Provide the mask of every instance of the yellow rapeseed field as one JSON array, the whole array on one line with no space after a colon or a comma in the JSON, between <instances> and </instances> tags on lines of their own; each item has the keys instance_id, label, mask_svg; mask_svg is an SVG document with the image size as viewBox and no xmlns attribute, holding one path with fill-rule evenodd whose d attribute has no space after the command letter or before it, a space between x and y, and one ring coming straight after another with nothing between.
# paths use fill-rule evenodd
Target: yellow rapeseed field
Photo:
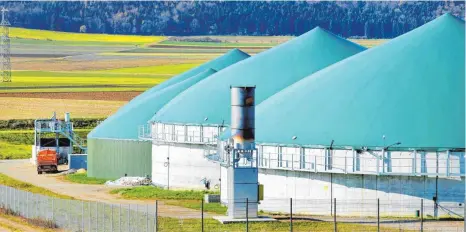
<instances>
[{"instance_id":1,"label":"yellow rapeseed field","mask_svg":"<svg viewBox=\"0 0 466 232\"><path fill-rule=\"evenodd\" d=\"M145 36L123 35L96 34L76 33L63 32L40 30L29 29L21 28L16 28L12 27L10 30L10 37L15 38L33 39L42 40L65 41L74 41L79 42L83 41L98 42L107 42L122 43L135 44L156 43L161 41L166 38L162 36Z\"/></svg>"}]
</instances>

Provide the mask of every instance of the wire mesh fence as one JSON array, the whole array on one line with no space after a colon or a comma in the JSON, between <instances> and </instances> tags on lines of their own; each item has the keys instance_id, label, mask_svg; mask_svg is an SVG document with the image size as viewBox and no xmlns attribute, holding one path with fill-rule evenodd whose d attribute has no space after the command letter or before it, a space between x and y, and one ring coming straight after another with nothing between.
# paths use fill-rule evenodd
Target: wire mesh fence
<instances>
[{"instance_id":1,"label":"wire mesh fence","mask_svg":"<svg viewBox=\"0 0 466 232\"><path fill-rule=\"evenodd\" d=\"M0 203L3 209L7 209L16 215L29 219L47 221L67 231L134 231L143 232L168 231L342 231L464 231L464 205L458 204L437 203L420 199L405 201L383 200L376 199L370 200L316 199L265 199L258 204L258 217L254 214L256 203L245 200L245 207L236 209L236 215L245 215L241 220L228 224L222 224L213 217L227 215L226 207L222 207L220 203L206 203L202 200L192 200L180 202L168 201L153 201L146 204L117 204L66 199L61 199L35 194L9 187L0 185ZM273 222L257 222L257 218L272 218Z\"/></svg>"}]
</instances>

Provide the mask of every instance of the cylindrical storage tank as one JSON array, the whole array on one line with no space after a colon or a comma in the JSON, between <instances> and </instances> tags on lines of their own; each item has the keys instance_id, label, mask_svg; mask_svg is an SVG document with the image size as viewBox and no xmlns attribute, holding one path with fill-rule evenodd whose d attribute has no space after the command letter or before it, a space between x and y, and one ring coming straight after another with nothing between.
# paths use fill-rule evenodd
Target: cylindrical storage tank
<instances>
[{"instance_id":1,"label":"cylindrical storage tank","mask_svg":"<svg viewBox=\"0 0 466 232\"><path fill-rule=\"evenodd\" d=\"M239 149L255 149L255 125L255 107L254 103L255 91L255 87L231 87L231 133L234 143L234 148Z\"/></svg>"}]
</instances>

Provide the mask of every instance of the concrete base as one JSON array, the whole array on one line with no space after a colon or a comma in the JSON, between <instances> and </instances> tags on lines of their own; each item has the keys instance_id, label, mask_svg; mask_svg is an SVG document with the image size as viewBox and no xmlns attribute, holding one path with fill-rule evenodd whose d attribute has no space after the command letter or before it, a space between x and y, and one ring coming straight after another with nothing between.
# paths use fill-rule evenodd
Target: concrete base
<instances>
[{"instance_id":1,"label":"concrete base","mask_svg":"<svg viewBox=\"0 0 466 232\"><path fill-rule=\"evenodd\" d=\"M213 218L223 224L234 223L244 223L246 222L246 218L239 219L235 219L227 216L215 216ZM277 220L275 219L270 217L260 216L256 218L250 218L249 217L248 222L272 222Z\"/></svg>"}]
</instances>

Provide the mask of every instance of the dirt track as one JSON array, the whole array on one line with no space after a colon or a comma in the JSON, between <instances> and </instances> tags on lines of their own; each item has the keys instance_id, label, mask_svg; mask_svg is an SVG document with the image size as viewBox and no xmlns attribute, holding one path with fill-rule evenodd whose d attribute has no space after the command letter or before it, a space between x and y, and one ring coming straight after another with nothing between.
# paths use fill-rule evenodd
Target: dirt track
<instances>
[{"instance_id":1,"label":"dirt track","mask_svg":"<svg viewBox=\"0 0 466 232\"><path fill-rule=\"evenodd\" d=\"M128 101L132 99L141 93L137 91L124 91L108 92L103 91L99 92L33 92L19 93L21 92L15 93L0 93L0 98L3 97L37 98L56 99L64 99L87 100L97 100L120 101Z\"/></svg>"}]
</instances>

